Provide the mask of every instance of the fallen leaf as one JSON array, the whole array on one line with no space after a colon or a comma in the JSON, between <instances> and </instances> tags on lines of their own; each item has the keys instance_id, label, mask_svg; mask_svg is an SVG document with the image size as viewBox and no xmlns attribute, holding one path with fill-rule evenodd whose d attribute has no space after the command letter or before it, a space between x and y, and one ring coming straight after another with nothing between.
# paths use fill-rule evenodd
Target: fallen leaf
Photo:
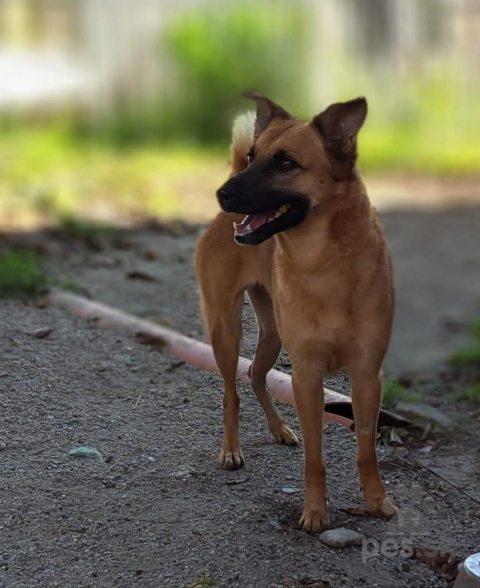
<instances>
[{"instance_id":1,"label":"fallen leaf","mask_svg":"<svg viewBox=\"0 0 480 588\"><path fill-rule=\"evenodd\" d=\"M211 578L209 577L205 577L207 578L202 578L194 582L187 584L187 588L196 588L202 586L213 586L213 582Z\"/></svg>"},{"instance_id":2,"label":"fallen leaf","mask_svg":"<svg viewBox=\"0 0 480 588\"><path fill-rule=\"evenodd\" d=\"M135 271L128 272L126 276L127 276L128 279L134 279L153 282L157 281L155 277L148 273L140 270L133 270Z\"/></svg>"},{"instance_id":3,"label":"fallen leaf","mask_svg":"<svg viewBox=\"0 0 480 588\"><path fill-rule=\"evenodd\" d=\"M135 334L135 338L139 343L149 345L153 347L159 351L162 351L167 344L165 340L158 336L153 335L140 331Z\"/></svg>"},{"instance_id":4,"label":"fallen leaf","mask_svg":"<svg viewBox=\"0 0 480 588\"><path fill-rule=\"evenodd\" d=\"M394 427L393 426L390 432L390 444L403 445L404 443L402 438L399 432L399 430Z\"/></svg>"},{"instance_id":5,"label":"fallen leaf","mask_svg":"<svg viewBox=\"0 0 480 588\"><path fill-rule=\"evenodd\" d=\"M38 339L43 339L49 336L54 330L54 328L50 327L43 327L45 328L41 328L29 333L30 336L35 338Z\"/></svg>"},{"instance_id":6,"label":"fallen leaf","mask_svg":"<svg viewBox=\"0 0 480 588\"><path fill-rule=\"evenodd\" d=\"M330 582L320 579L314 579L307 577L303 577L305 578L300 578L298 581L298 586L312 588L327 588L330 586Z\"/></svg>"},{"instance_id":7,"label":"fallen leaf","mask_svg":"<svg viewBox=\"0 0 480 588\"><path fill-rule=\"evenodd\" d=\"M154 261L158 259L159 257L157 253L154 250L150 249L149 249L144 252L144 258L150 261Z\"/></svg>"},{"instance_id":8,"label":"fallen leaf","mask_svg":"<svg viewBox=\"0 0 480 588\"><path fill-rule=\"evenodd\" d=\"M448 552L445 552L440 549L434 548L413 547L413 553L411 557L419 560L428 565L443 577L451 580L455 579L458 574L458 568L459 558L455 555Z\"/></svg>"},{"instance_id":9,"label":"fallen leaf","mask_svg":"<svg viewBox=\"0 0 480 588\"><path fill-rule=\"evenodd\" d=\"M467 513L469 516L473 516L479 518L480 518L480 506L472 506L467 508Z\"/></svg>"},{"instance_id":10,"label":"fallen leaf","mask_svg":"<svg viewBox=\"0 0 480 588\"><path fill-rule=\"evenodd\" d=\"M379 468L382 469L390 471L394 471L398 469L399 465L390 461L384 460L379 462Z\"/></svg>"},{"instance_id":11,"label":"fallen leaf","mask_svg":"<svg viewBox=\"0 0 480 588\"><path fill-rule=\"evenodd\" d=\"M172 362L170 365L165 371L170 372L171 372L186 364L186 362L184 361L179 361L177 362Z\"/></svg>"},{"instance_id":12,"label":"fallen leaf","mask_svg":"<svg viewBox=\"0 0 480 588\"><path fill-rule=\"evenodd\" d=\"M365 516L371 518L382 518L382 513L378 512L369 511L369 510L363 507L344 507L339 509L344 512L353 516Z\"/></svg>"},{"instance_id":13,"label":"fallen leaf","mask_svg":"<svg viewBox=\"0 0 480 588\"><path fill-rule=\"evenodd\" d=\"M249 478L247 477L243 477L245 478L231 478L226 480L226 484L229 485L239 485L244 483L248 481Z\"/></svg>"},{"instance_id":14,"label":"fallen leaf","mask_svg":"<svg viewBox=\"0 0 480 588\"><path fill-rule=\"evenodd\" d=\"M401 456L402 455L395 454L388 460L383 460L379 461L379 467L386 470L393 471L400 468L402 469L413 470L419 469L419 466L416 462L410 461Z\"/></svg>"}]
</instances>

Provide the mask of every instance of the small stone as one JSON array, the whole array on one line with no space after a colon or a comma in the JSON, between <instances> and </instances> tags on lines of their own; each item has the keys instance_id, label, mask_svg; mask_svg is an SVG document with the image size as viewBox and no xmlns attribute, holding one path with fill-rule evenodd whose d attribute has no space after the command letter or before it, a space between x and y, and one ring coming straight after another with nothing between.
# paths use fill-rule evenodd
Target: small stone
<instances>
[{"instance_id":1,"label":"small stone","mask_svg":"<svg viewBox=\"0 0 480 588\"><path fill-rule=\"evenodd\" d=\"M422 507L428 510L434 510L436 507L436 502L432 497L428 496L422 500Z\"/></svg>"},{"instance_id":2,"label":"small stone","mask_svg":"<svg viewBox=\"0 0 480 588\"><path fill-rule=\"evenodd\" d=\"M29 333L28 334L32 337L38 339L43 339L49 336L54 330L54 328L44 327L46 328L41 328Z\"/></svg>"},{"instance_id":3,"label":"small stone","mask_svg":"<svg viewBox=\"0 0 480 588\"><path fill-rule=\"evenodd\" d=\"M285 487L283 489L282 487L282 492L286 493L287 494L292 494L300 492L301 488Z\"/></svg>"},{"instance_id":4,"label":"small stone","mask_svg":"<svg viewBox=\"0 0 480 588\"><path fill-rule=\"evenodd\" d=\"M361 534L346 528L338 528L325 531L320 536L320 540L327 545L334 548L342 548L353 545L361 545L363 540L365 537Z\"/></svg>"},{"instance_id":5,"label":"small stone","mask_svg":"<svg viewBox=\"0 0 480 588\"><path fill-rule=\"evenodd\" d=\"M283 530L282 526L281 525L278 521L274 520L269 520L268 523L268 527L273 531L278 532Z\"/></svg>"}]
</instances>

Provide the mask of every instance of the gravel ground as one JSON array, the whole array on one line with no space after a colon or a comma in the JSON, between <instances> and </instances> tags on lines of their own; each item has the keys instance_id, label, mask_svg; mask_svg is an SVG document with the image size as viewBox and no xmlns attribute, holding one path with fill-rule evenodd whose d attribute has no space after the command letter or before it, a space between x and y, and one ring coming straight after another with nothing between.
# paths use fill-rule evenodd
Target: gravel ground
<instances>
[{"instance_id":1,"label":"gravel ground","mask_svg":"<svg viewBox=\"0 0 480 588\"><path fill-rule=\"evenodd\" d=\"M370 554L365 547L330 548L297 527L303 494L301 449L274 445L250 388L241 385L241 433L247 468L238 472L224 472L214 464L221 442L221 383L217 376L195 370L116 333L98 329L92 322L73 318L58 310L10 300L0 303L0 467L0 587L183 587L207 577L217 587L309 586L305 578L329 581L331 586L445 587L451 584L421 561L394 555L401 540L409 539L416 546L446 548L461 558L480 549L480 507L474 499L426 469L442 459L441 448L418 468L419 454L412 447L400 465L385 465L382 473L389 490L402 509L403 517L398 523L347 514L341 508L363 506L357 487L354 435L331 422L325 429L325 446L332 526L357 530L369 539ZM480 250L471 251L473 236L480 234L480 215L461 213L450 217L416 218L405 213L384 218L396 262L400 326L392 347L391 369L403 370L406 356L395 351L410 341L410 356L415 355L415 369L427 372L460 337L456 329L443 328L444 315L462 325L474 310L473 281L480 282L480 272L461 278L480 266ZM100 240L90 243L40 236L49 255L44 264L60 281L74 279L92 297L141 316L172 325L188 335L202 337L191 261L198 232L141 230L113 242ZM413 249L413 222L418 232L427 225L439 227L446 244L455 231L457 245L465 239L464 265L429 234L431 244ZM443 450L476 454L473 433L465 430ZM245 313L245 354L251 357L256 333L251 313ZM69 449L86 445L98 449L104 459L69 457ZM342 375L328 380L329 387L348 392L348 384ZM299 435L297 420L290 406L280 407ZM40 340L31 335L42 326L55 329ZM380 448L380 459L396 463L390 449ZM431 344L422 362L417 356L431 335ZM439 276L449 275L449 282L438 289ZM450 282L456 285L456 299L452 298ZM144 279L128 279L133 270ZM422 330L416 313L422 314ZM438 386L431 394L442 395Z\"/></svg>"}]
</instances>

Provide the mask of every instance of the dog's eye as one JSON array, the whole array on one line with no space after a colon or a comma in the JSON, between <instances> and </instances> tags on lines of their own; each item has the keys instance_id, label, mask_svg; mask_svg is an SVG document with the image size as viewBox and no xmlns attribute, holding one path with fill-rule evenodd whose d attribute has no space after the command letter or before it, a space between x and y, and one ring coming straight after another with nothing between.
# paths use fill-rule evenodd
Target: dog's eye
<instances>
[{"instance_id":1,"label":"dog's eye","mask_svg":"<svg viewBox=\"0 0 480 588\"><path fill-rule=\"evenodd\" d=\"M246 156L247 160L247 166L248 166L253 162L254 156L253 152L251 149L247 154Z\"/></svg>"},{"instance_id":2,"label":"dog's eye","mask_svg":"<svg viewBox=\"0 0 480 588\"><path fill-rule=\"evenodd\" d=\"M291 158L287 156L283 156L280 160L280 162L279 162L281 170L287 172L291 171L297 167L298 167L298 164Z\"/></svg>"}]
</instances>

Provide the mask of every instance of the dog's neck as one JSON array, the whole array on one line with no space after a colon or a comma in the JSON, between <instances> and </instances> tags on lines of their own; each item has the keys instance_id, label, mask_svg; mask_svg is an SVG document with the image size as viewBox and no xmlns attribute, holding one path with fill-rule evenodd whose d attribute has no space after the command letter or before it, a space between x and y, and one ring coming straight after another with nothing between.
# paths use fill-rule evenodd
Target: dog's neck
<instances>
[{"instance_id":1,"label":"dog's neck","mask_svg":"<svg viewBox=\"0 0 480 588\"><path fill-rule=\"evenodd\" d=\"M332 262L334 258L342 258L354 252L372 237L372 208L362 181L359 175L355 174L350 181L332 186L332 193L326 201L312 209L301 224L287 231L275 235L276 247L285 262L289 262L308 271Z\"/></svg>"}]
</instances>

